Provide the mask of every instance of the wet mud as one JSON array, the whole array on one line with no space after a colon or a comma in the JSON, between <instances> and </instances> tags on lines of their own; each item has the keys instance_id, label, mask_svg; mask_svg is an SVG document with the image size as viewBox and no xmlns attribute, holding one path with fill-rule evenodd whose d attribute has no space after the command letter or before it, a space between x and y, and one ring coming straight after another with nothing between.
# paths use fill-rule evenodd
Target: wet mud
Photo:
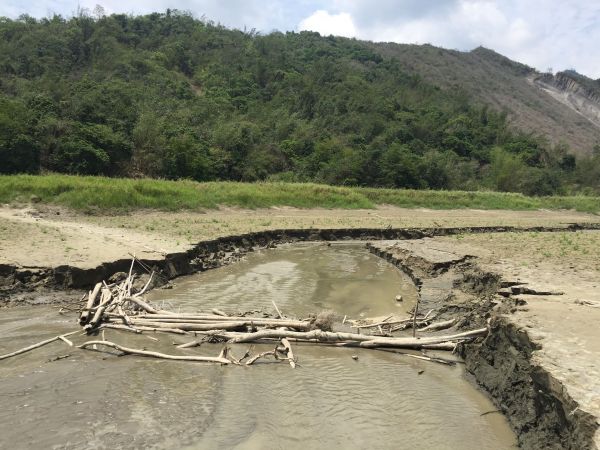
<instances>
[{"instance_id":1,"label":"wet mud","mask_svg":"<svg viewBox=\"0 0 600 450\"><path fill-rule=\"evenodd\" d=\"M464 328L487 323L491 319L491 333L485 340L461 349L468 373L491 395L494 403L491 410L505 412L522 448L592 448L591 437L598 426L595 418L578 409L564 388L539 367L531 363L531 345L524 331L511 329L511 324L497 318L519 306L511 296L499 300L495 293L510 286L510 282L478 269L475 258L463 257L453 261L439 261L411 251L391 254L373 247L371 251L388 260L401 269L419 290L423 308L433 308L442 317L462 316L456 328ZM263 250L283 244L310 241L327 241L400 239L406 241L441 235L513 231L570 231L599 228L593 224L574 224L564 227L534 227L530 228L492 227L439 229L363 230L283 230L254 233L202 242L189 251L152 260L145 260L144 264L160 272L159 285L169 287L169 280L188 274L212 275L218 273L209 269L228 269L233 262L245 260ZM25 268L0 265L0 307L34 302L53 303L65 293L73 298L96 282L128 268L130 260L125 259L84 270L68 266L53 268ZM181 439L190 424L184 420L185 427L171 422L167 430L157 426L161 420L155 409L162 409L175 418L182 417L161 403L152 403L157 397L143 397L143 388L128 387L145 399L141 414L154 424L125 437L115 424L83 433L81 440L73 434L68 441L72 448L81 446L93 436L101 436L99 442L107 437L121 436L115 440L123 446L160 446L201 445L197 441ZM93 368L98 374L105 397L113 397L108 393L113 387L109 380L140 367L155 367L163 362L127 361L127 365L107 369L104 365ZM279 423L268 428L269 433L226 438L222 446L253 448L270 441L266 436L291 425ZM0 339L0 351L28 343L24 336L34 333L32 325L20 340ZM51 433L45 437L48 441L36 441L38 433L23 428L19 430L34 445L49 446L54 437ZM191 380L198 376L210 378L206 373L195 372L214 369L190 367L184 364L176 364ZM3 398L25 397L30 388L23 384L21 390L0 392ZM64 396L70 388L79 395L90 388L72 387L65 381L65 388L53 391ZM87 424L111 420L116 413L107 407L104 420L87 420ZM127 406L121 420L133 427L136 421L126 414L133 407ZM214 423L198 420L197 431L210 430ZM322 442L339 446L346 442L342 435ZM181 405L197 415L198 404L182 401ZM140 384L156 386L152 380L146 379L147 371L142 370ZM44 379L44 366L39 371L30 370L30 376ZM77 360L70 357L47 364L68 364ZM493 413L481 416L493 420L504 420L500 414ZM274 380L271 388L283 396L287 385L279 390ZM11 315L30 308L3 309ZM294 436L288 436L285 446L295 446ZM110 360L125 364L124 359L107 356L106 361ZM39 305L34 316L40 311L56 312ZM120 402L130 402L126 395L117 396ZM402 361L401 365L415 366L415 361ZM359 397L360 402L370 398L371 394ZM413 442L404 434L400 441ZM32 384L50 390L41 382ZM347 396L348 392L342 389L338 395ZM98 362L92 354L90 365ZM385 404L385 408L395 410L391 404ZM11 418L7 416L1 419L3 424ZM484 442L475 448L487 448ZM381 443L374 437L375 448ZM435 448L457 448L458 444L452 446ZM186 283L181 277L176 284ZM79 425L76 420L74 426L77 431ZM427 363L424 370L431 372ZM140 339L128 336L123 339ZM240 300L232 293L234 301ZM44 413L51 413L45 406ZM394 420L407 420L403 417Z\"/></svg>"},{"instance_id":2,"label":"wet mud","mask_svg":"<svg viewBox=\"0 0 600 450\"><path fill-rule=\"evenodd\" d=\"M262 362L250 367L226 367L118 356L114 353L78 351L60 343L55 343L0 365L0 396L3 406L0 412L0 448L83 448L91 447L223 449L304 448L364 448L513 449L517 441L506 420L484 393L468 381L462 364L450 367L382 351L295 344L299 367L293 371L287 364ZM229 311L251 307L272 311L272 300L290 316L300 316L322 308L355 316L407 312L414 304L417 288L408 276L368 251L363 244L307 244L253 252L240 263L178 279L173 289L152 291L150 300L183 310L208 310L214 306ZM0 318L0 353L28 344L33 336L42 339L74 328L77 317L57 314L57 308L39 306L4 309ZM106 337L137 349L150 344L147 336L108 330ZM173 353L173 344L190 338L156 334L151 348ZM191 354L217 354L223 344L203 344L200 348L186 350ZM248 346L234 346L232 351L240 357ZM86 336L75 336L74 343L83 342ZM395 295L404 296L400 305Z\"/></svg>"}]
</instances>

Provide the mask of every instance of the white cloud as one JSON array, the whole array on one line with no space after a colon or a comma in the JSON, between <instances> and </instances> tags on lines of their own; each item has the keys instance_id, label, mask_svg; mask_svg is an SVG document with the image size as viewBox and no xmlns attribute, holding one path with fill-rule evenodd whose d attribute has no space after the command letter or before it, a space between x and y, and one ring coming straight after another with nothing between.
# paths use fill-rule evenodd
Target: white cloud
<instances>
[{"instance_id":1,"label":"white cloud","mask_svg":"<svg viewBox=\"0 0 600 450\"><path fill-rule=\"evenodd\" d=\"M312 28L322 33L349 35L366 40L405 43L429 43L439 46L467 51L481 45L541 70L552 67L556 70L571 68L594 78L600 77L600 60L597 56L596 43L600 41L600 3L583 0L443 0L436 1L408 0L379 0L376 4L371 0L328 0L328 6L300 22L302 29L306 21L318 18ZM331 22L334 17L340 22L353 26L345 33L331 31L335 25Z\"/></svg>"},{"instance_id":2,"label":"white cloud","mask_svg":"<svg viewBox=\"0 0 600 450\"><path fill-rule=\"evenodd\" d=\"M317 10L311 15L301 21L298 27L299 30L306 30L319 32L322 35L331 35L349 37L355 37L357 33L351 14L344 12L336 14L331 14L324 10Z\"/></svg>"}]
</instances>

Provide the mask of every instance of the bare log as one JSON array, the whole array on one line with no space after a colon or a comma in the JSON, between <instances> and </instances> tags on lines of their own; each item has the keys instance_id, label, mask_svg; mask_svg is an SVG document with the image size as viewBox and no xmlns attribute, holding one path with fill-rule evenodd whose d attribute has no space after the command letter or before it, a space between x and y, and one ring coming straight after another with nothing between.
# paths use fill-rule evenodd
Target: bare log
<instances>
[{"instance_id":1,"label":"bare log","mask_svg":"<svg viewBox=\"0 0 600 450\"><path fill-rule=\"evenodd\" d=\"M142 332L143 331L135 327L123 324L104 323L97 329L106 329L104 328L122 330L136 333L137 334L141 334Z\"/></svg>"},{"instance_id":2,"label":"bare log","mask_svg":"<svg viewBox=\"0 0 600 450\"><path fill-rule=\"evenodd\" d=\"M129 348L109 341L88 341L78 346L78 348L85 349L90 346L99 345L110 347L127 354L158 358L161 359L202 362L211 362L223 364L230 364L231 361L223 357L188 356L186 355L173 355L150 351Z\"/></svg>"},{"instance_id":3,"label":"bare log","mask_svg":"<svg viewBox=\"0 0 600 450\"><path fill-rule=\"evenodd\" d=\"M485 336L488 332L487 328L483 328L481 329L473 330L453 335L418 338L379 338L361 342L359 346L366 348L386 347L405 348L421 348L425 345L434 344L438 344L444 342L456 340L462 340L468 338L472 338L481 336Z\"/></svg>"},{"instance_id":4,"label":"bare log","mask_svg":"<svg viewBox=\"0 0 600 450\"><path fill-rule=\"evenodd\" d=\"M160 314L167 315L171 314L169 311L159 310L156 309L151 306L150 305L139 298L135 297L131 297L123 299L126 301L132 302L140 307L145 311L151 314Z\"/></svg>"},{"instance_id":5,"label":"bare log","mask_svg":"<svg viewBox=\"0 0 600 450\"><path fill-rule=\"evenodd\" d=\"M252 325L261 326L281 327L294 328L300 330L308 330L311 326L310 322L306 321L301 321L261 318L229 317L228 316L226 321L220 321L209 319L193 319L175 318L171 319L163 318L154 319L151 314L150 316L134 316L129 319L134 323L171 323L194 324L214 324L213 329L225 329L218 324L234 322L250 326Z\"/></svg>"},{"instance_id":6,"label":"bare log","mask_svg":"<svg viewBox=\"0 0 600 450\"><path fill-rule=\"evenodd\" d=\"M435 350L439 350L450 351L454 352L457 346L460 342L464 342L462 340L458 340L454 342L446 342L435 344L433 344L423 345L423 349Z\"/></svg>"},{"instance_id":7,"label":"bare log","mask_svg":"<svg viewBox=\"0 0 600 450\"><path fill-rule=\"evenodd\" d=\"M113 299L113 296L110 290L104 289L102 299L92 319L89 323L89 327L94 327L98 325L101 319L106 308L109 306Z\"/></svg>"},{"instance_id":8,"label":"bare log","mask_svg":"<svg viewBox=\"0 0 600 450\"><path fill-rule=\"evenodd\" d=\"M433 331L446 329L452 327L456 322L456 318L455 320L454 318L449 320L432 323L425 327L420 329L420 331Z\"/></svg>"},{"instance_id":9,"label":"bare log","mask_svg":"<svg viewBox=\"0 0 600 450\"><path fill-rule=\"evenodd\" d=\"M99 328L109 328L127 331L138 333L142 333L144 331L157 332L161 332L177 334L184 335L191 334L186 331L176 328L160 328L145 326L129 326L122 324L103 323Z\"/></svg>"},{"instance_id":10,"label":"bare log","mask_svg":"<svg viewBox=\"0 0 600 450\"><path fill-rule=\"evenodd\" d=\"M178 345L177 344L177 348L182 349L189 348L193 347L198 346L205 342L205 338L201 338L203 339L199 339L182 344Z\"/></svg>"},{"instance_id":11,"label":"bare log","mask_svg":"<svg viewBox=\"0 0 600 450\"><path fill-rule=\"evenodd\" d=\"M272 300L272 303L276 310L280 319L283 319L284 317L276 304L274 300Z\"/></svg>"},{"instance_id":12,"label":"bare log","mask_svg":"<svg viewBox=\"0 0 600 450\"><path fill-rule=\"evenodd\" d=\"M156 328L174 328L186 331L199 331L222 330L234 330L246 327L247 322L242 321L203 323L167 322L139 321L135 319L130 319L135 326L141 325L150 326Z\"/></svg>"},{"instance_id":13,"label":"bare log","mask_svg":"<svg viewBox=\"0 0 600 450\"><path fill-rule=\"evenodd\" d=\"M174 319L193 320L216 321L224 321L239 320L254 321L255 323L262 322L282 323L286 323L294 320L298 322L309 323L309 320L298 320L286 318L281 319L277 318L263 317L239 316L221 316L213 314L176 313L160 314L154 314L137 314L135 318L152 320L161 319Z\"/></svg>"},{"instance_id":14,"label":"bare log","mask_svg":"<svg viewBox=\"0 0 600 450\"><path fill-rule=\"evenodd\" d=\"M54 337L34 344L29 346L10 353L4 355L0 355L0 360L6 359L32 350L38 348L55 341L80 332L80 330L60 335Z\"/></svg>"},{"instance_id":15,"label":"bare log","mask_svg":"<svg viewBox=\"0 0 600 450\"><path fill-rule=\"evenodd\" d=\"M413 317L405 319L393 320L389 320L391 316L382 321L368 324L356 325L354 327L359 329L376 327L384 325L398 325L402 324L407 325L405 324L411 325L410 324L414 319ZM430 310L425 316L419 317L417 315L417 323L427 323L431 320L429 317L434 310ZM407 328L405 327L400 327L395 330Z\"/></svg>"},{"instance_id":16,"label":"bare log","mask_svg":"<svg viewBox=\"0 0 600 450\"><path fill-rule=\"evenodd\" d=\"M123 309L121 305L120 304L117 306L117 310L120 315L125 323L126 324L130 326L132 325L131 319L129 317Z\"/></svg>"},{"instance_id":17,"label":"bare log","mask_svg":"<svg viewBox=\"0 0 600 450\"><path fill-rule=\"evenodd\" d=\"M217 321L221 320L226 321L231 320L235 320L237 317L225 317L212 314L198 314L176 313L168 313L164 314L160 313L156 314L152 313L139 313L134 316L138 319L146 319L150 320L163 319L174 319L197 320ZM247 317L239 317L242 319L247 319Z\"/></svg>"},{"instance_id":18,"label":"bare log","mask_svg":"<svg viewBox=\"0 0 600 450\"><path fill-rule=\"evenodd\" d=\"M386 320L378 322L371 323L369 324L355 325L354 327L359 329L372 328L378 327L384 325L394 325L409 322L413 320L412 318L408 319L405 319L388 321Z\"/></svg>"},{"instance_id":19,"label":"bare log","mask_svg":"<svg viewBox=\"0 0 600 450\"><path fill-rule=\"evenodd\" d=\"M228 317L228 314L218 309L214 308L210 311L214 314L218 316Z\"/></svg>"},{"instance_id":20,"label":"bare log","mask_svg":"<svg viewBox=\"0 0 600 450\"><path fill-rule=\"evenodd\" d=\"M439 363L440 364L452 366L456 365L457 361L439 357L435 356L425 355L420 355L409 353L404 352L393 349L383 348L379 348L376 350L383 351L393 353L421 360Z\"/></svg>"},{"instance_id":21,"label":"bare log","mask_svg":"<svg viewBox=\"0 0 600 450\"><path fill-rule=\"evenodd\" d=\"M445 343L464 340L486 335L488 331L487 328L484 328L451 335L440 335L421 338L401 337L381 337L351 333L333 332L327 332L319 330L315 330L307 332L299 332L283 330L273 330L269 329L256 331L251 333L219 331L213 331L201 332L201 334L219 336L228 339L230 343L240 343L255 342L262 339L275 339L290 338L300 341L334 342L346 344L359 343L361 347L370 348L382 347L411 348L419 349L429 345Z\"/></svg>"},{"instance_id":22,"label":"bare log","mask_svg":"<svg viewBox=\"0 0 600 450\"><path fill-rule=\"evenodd\" d=\"M259 359L268 356L273 356L277 360L279 359L277 353L277 348L274 349L274 350L262 352L249 359L246 363L247 366L251 365Z\"/></svg>"},{"instance_id":23,"label":"bare log","mask_svg":"<svg viewBox=\"0 0 600 450\"><path fill-rule=\"evenodd\" d=\"M94 306L96 298L102 287L102 283L97 283L94 288L89 294L89 297L84 310L81 314L79 321L80 325L85 325L89 318L89 313L90 309Z\"/></svg>"},{"instance_id":24,"label":"bare log","mask_svg":"<svg viewBox=\"0 0 600 450\"><path fill-rule=\"evenodd\" d=\"M154 274L154 272L153 270L150 274L149 280L147 282L144 286L141 291L133 295L133 297L138 297L142 295L146 292L149 287L151 282L152 282Z\"/></svg>"},{"instance_id":25,"label":"bare log","mask_svg":"<svg viewBox=\"0 0 600 450\"><path fill-rule=\"evenodd\" d=\"M240 358L235 358L231 350L230 348L228 354L229 355L227 355L232 362L237 365L241 365L242 361L250 356L250 349L251 348L247 349L244 355Z\"/></svg>"},{"instance_id":26,"label":"bare log","mask_svg":"<svg viewBox=\"0 0 600 450\"><path fill-rule=\"evenodd\" d=\"M135 255L132 259L131 264L129 271L128 276L125 283L124 289L126 292L128 297L131 296L131 287L132 289L133 278L132 274L134 265L136 260Z\"/></svg>"},{"instance_id":27,"label":"bare log","mask_svg":"<svg viewBox=\"0 0 600 450\"><path fill-rule=\"evenodd\" d=\"M226 347L223 347L218 357L221 358L227 358L229 351L229 347L225 346Z\"/></svg>"},{"instance_id":28,"label":"bare log","mask_svg":"<svg viewBox=\"0 0 600 450\"><path fill-rule=\"evenodd\" d=\"M286 350L287 356L291 367L294 368L296 367L295 358L292 349L291 345L287 339L285 338L284 338L280 340L282 344Z\"/></svg>"}]
</instances>

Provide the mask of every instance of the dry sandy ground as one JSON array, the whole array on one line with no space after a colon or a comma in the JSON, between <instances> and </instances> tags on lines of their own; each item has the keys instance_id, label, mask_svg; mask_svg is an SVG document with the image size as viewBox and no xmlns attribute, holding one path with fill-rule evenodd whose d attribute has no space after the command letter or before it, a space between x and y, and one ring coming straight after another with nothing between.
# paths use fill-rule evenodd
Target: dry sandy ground
<instances>
[{"instance_id":1,"label":"dry sandy ground","mask_svg":"<svg viewBox=\"0 0 600 450\"><path fill-rule=\"evenodd\" d=\"M138 212L126 215L88 216L59 209L41 206L36 208L16 209L0 206L0 262L27 267L51 267L66 264L81 267L94 267L104 262L127 258L129 253L145 259L161 258L162 254L186 250L199 241L216 237L270 229L294 228L415 227L441 227L494 225L505 226L559 225L576 222L600 222L600 216L574 212L528 211L524 212L508 211L406 209L387 207L370 210L341 210L278 208L255 210L224 209L201 212Z\"/></svg>"}]
</instances>

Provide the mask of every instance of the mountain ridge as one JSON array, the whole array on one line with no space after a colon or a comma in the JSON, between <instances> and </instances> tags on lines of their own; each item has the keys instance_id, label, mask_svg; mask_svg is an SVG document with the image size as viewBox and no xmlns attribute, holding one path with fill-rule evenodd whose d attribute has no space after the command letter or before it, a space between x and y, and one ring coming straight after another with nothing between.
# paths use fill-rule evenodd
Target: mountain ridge
<instances>
[{"instance_id":1,"label":"mountain ridge","mask_svg":"<svg viewBox=\"0 0 600 450\"><path fill-rule=\"evenodd\" d=\"M526 65L512 60L494 51L481 46L466 52L435 47L428 45L419 45L388 43L373 43L374 48L381 47L386 55L396 57L410 65L429 81L451 88L459 85L482 102L490 104L497 108L507 111L512 124L521 129L546 136L554 144L567 143L575 154L590 154L595 146L600 143L600 125L588 115L581 113L571 102L565 102L550 93L534 80L543 79L548 75ZM567 71L558 73L558 77L574 79ZM598 82L577 73L579 79L591 83ZM592 101L600 109L600 98ZM436 54L437 62L432 59L432 51ZM563 89L557 89L563 95ZM439 68L447 68L446 72Z\"/></svg>"}]
</instances>

